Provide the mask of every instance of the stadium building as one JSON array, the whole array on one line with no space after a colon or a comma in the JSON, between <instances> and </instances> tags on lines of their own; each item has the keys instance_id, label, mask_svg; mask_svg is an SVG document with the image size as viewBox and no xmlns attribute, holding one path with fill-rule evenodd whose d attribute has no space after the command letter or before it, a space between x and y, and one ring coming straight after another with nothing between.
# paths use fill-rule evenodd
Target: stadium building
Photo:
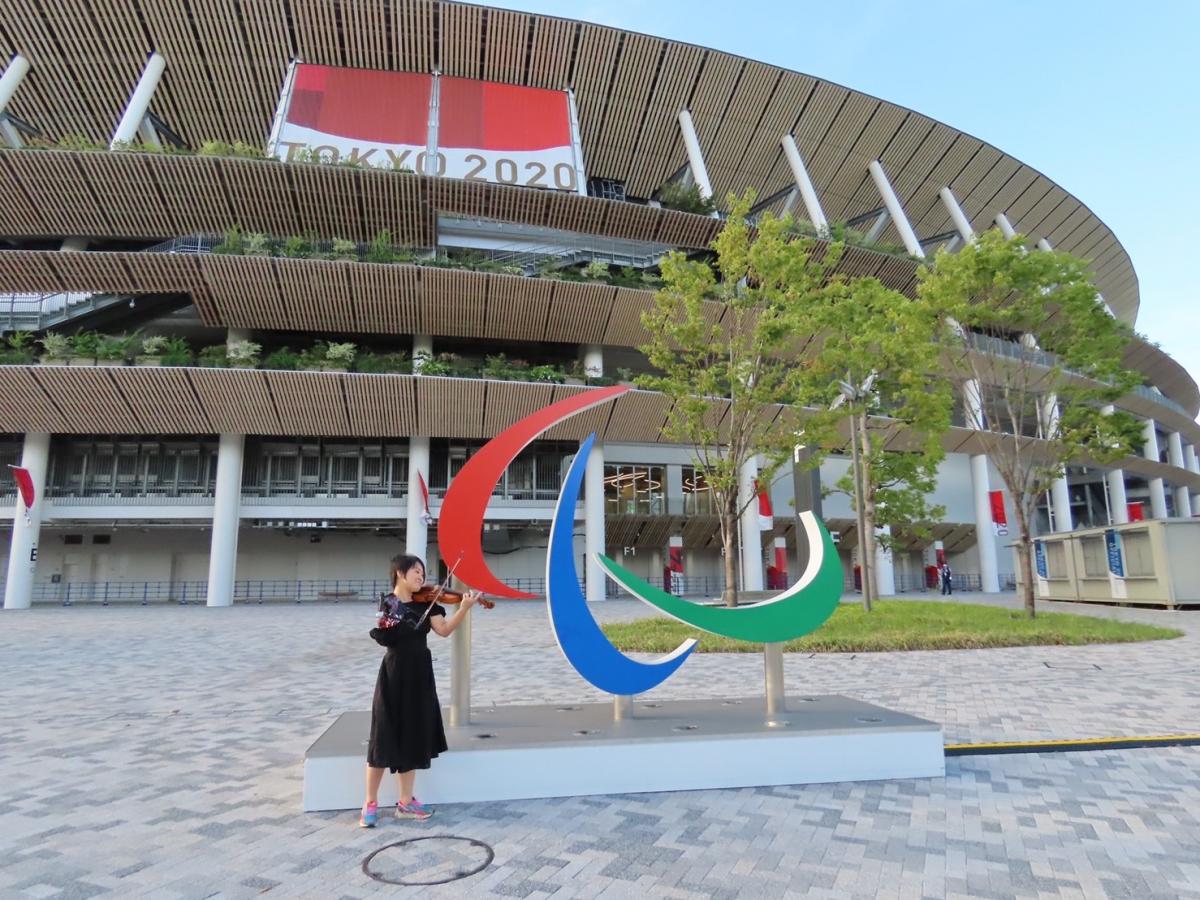
<instances>
[{"instance_id":1,"label":"stadium building","mask_svg":"<svg viewBox=\"0 0 1200 900\"><path fill-rule=\"evenodd\" d=\"M182 5L172 0L0 1L0 325L12 342L0 368L0 459L29 470L37 498L28 516L12 480L5 478L6 604L124 601L227 602L362 597L400 547L437 557L430 523L462 462L503 427L558 398L645 370L639 314L652 302L656 264L668 250L703 251L721 226L696 200L756 188L761 206L851 236L840 269L912 294L920 258L995 226L1090 260L1097 285L1113 315L1133 325L1140 305L1137 275L1118 238L1077 198L1004 151L910 109L798 72L666 39L570 20L436 0L212 0ZM540 589L549 521L565 466L586 433L598 433L577 518L578 554L603 549L646 577L666 578L685 593L717 593L721 568L717 521L688 449L662 440L669 402L637 390L555 427L521 454L497 487L483 529L493 571L524 589ZM1112 469L1072 468L1043 506L1042 531L1187 516L1200 509L1198 386L1170 356L1139 339L1126 358L1148 383L1121 404L1145 420L1146 451ZM960 401L935 497L948 510L934 537L879 561L883 593L919 588L940 549L965 587L994 591L1012 583L1011 510ZM769 488L773 518L752 507L742 526L743 586L754 589L798 571L794 509L820 497L809 477L787 474ZM857 536L850 506L832 496L822 506L852 580ZM819 473L831 485L847 466L836 456ZM587 569L588 598L604 597L604 580ZM1026 352L1016 345L979 348L996 354Z\"/></svg>"}]
</instances>

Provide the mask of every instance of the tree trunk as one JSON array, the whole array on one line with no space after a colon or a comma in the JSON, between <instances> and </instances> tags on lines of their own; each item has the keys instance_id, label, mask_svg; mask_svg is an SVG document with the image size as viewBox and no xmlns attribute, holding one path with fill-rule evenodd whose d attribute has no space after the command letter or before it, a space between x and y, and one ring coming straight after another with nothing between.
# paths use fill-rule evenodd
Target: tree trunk
<instances>
[{"instance_id":1,"label":"tree trunk","mask_svg":"<svg viewBox=\"0 0 1200 900\"><path fill-rule=\"evenodd\" d=\"M876 510L874 492L871 487L870 454L870 440L866 427L867 417L865 412L859 417L860 451L860 471L863 511L864 532L862 545L863 567L864 609L869 612L878 596L878 586L876 560L875 517Z\"/></svg>"},{"instance_id":2,"label":"tree trunk","mask_svg":"<svg viewBox=\"0 0 1200 900\"><path fill-rule=\"evenodd\" d=\"M736 582L734 529L737 525L736 520L726 512L722 514L722 524L721 528L724 553L723 558L725 587L722 593L722 601L726 607L737 607L738 601Z\"/></svg>"},{"instance_id":3,"label":"tree trunk","mask_svg":"<svg viewBox=\"0 0 1200 900\"><path fill-rule=\"evenodd\" d=\"M1016 506L1020 538L1017 546L1018 564L1021 568L1024 610L1029 618L1035 618L1035 601L1034 582L1035 574L1032 562L1032 538L1027 520L1019 503Z\"/></svg>"}]
</instances>

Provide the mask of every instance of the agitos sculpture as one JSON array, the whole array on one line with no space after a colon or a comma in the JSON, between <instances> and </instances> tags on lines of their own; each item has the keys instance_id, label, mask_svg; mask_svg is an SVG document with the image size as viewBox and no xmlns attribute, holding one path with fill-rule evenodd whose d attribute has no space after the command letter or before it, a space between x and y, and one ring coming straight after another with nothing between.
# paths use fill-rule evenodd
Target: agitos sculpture
<instances>
[{"instance_id":1,"label":"agitos sculpture","mask_svg":"<svg viewBox=\"0 0 1200 900\"><path fill-rule=\"evenodd\" d=\"M609 642L587 608L574 563L573 524L587 457L595 438L594 432L582 442L562 486L553 517L546 566L547 606L552 630L566 659L584 679L601 690L617 695L636 695L656 687L677 670L695 647L695 639L684 641L672 652L650 663L629 659ZM801 516L812 552L806 572L790 589L763 601L734 608L700 606L660 590L599 553L595 560L613 580L635 597L686 624L722 636L754 642L781 642L812 632L831 616L841 598L842 572L831 537L821 522L808 511ZM486 593L509 598L533 598L529 594L512 589L494 576L483 559L480 536L486 506L505 467L540 433L582 411L610 401L630 389L622 385L583 392L550 405L516 422L491 440L464 465L446 493L439 522L438 541L443 558L459 558L457 573L465 583Z\"/></svg>"}]
</instances>

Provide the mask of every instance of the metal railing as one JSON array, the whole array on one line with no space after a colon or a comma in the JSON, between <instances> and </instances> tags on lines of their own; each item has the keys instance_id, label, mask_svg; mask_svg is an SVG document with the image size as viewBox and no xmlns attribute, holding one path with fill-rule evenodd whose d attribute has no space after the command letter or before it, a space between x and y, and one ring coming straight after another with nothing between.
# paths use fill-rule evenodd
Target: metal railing
<instances>
[{"instance_id":1,"label":"metal railing","mask_svg":"<svg viewBox=\"0 0 1200 900\"><path fill-rule=\"evenodd\" d=\"M1027 347L1017 342L1002 339L994 336L968 332L966 336L967 343L974 348L993 355L1026 361L1051 369L1061 361L1053 354L1037 348ZM1144 385L1137 385L1132 392L1142 398L1167 408L1189 419L1193 418L1181 404L1165 396L1157 389ZM1064 370L1073 373L1071 369Z\"/></svg>"},{"instance_id":2,"label":"metal railing","mask_svg":"<svg viewBox=\"0 0 1200 900\"><path fill-rule=\"evenodd\" d=\"M3 331L39 331L128 300L127 296L105 293L67 292L50 293L21 293L0 295L0 321Z\"/></svg>"},{"instance_id":3,"label":"metal railing","mask_svg":"<svg viewBox=\"0 0 1200 900\"><path fill-rule=\"evenodd\" d=\"M207 597L207 580L149 581L105 581L85 582L55 581L51 578L35 581L32 591L32 602L40 604L81 605L153 604L204 605ZM324 579L318 580L260 579L234 581L233 600L234 604L367 602L374 605L380 593L389 589L385 579ZM542 577L501 579L511 588L540 597L545 595L545 581ZM0 597L4 586L0 585Z\"/></svg>"}]
</instances>

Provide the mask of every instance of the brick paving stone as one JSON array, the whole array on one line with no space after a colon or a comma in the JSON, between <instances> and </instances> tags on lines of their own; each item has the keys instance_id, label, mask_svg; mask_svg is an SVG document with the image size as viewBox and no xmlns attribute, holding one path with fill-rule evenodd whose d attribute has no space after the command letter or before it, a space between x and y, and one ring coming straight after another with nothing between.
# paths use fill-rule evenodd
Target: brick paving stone
<instances>
[{"instance_id":1,"label":"brick paving stone","mask_svg":"<svg viewBox=\"0 0 1200 900\"><path fill-rule=\"evenodd\" d=\"M375 897L900 897L1200 897L1200 747L950 758L945 779L636 795L444 806L432 826L489 842L497 853L491 868L471 878L438 888L402 889L370 881L358 868L366 853L403 837L429 832L425 824L385 820L374 832L356 828L355 814L299 812L302 752L340 712L368 705L380 653L364 635L365 606L278 606L209 610L196 607L39 609L0 616L0 747L0 897ZM787 656L784 668L789 694L837 692L942 722L949 742L1151 734L1193 730L1200 678L1200 614L1068 607L1070 611L1181 627L1184 639L1143 644L937 652ZM477 704L605 700L571 671L552 642L541 604L504 603L475 619L473 699ZM698 655L647 699L748 696L762 691L759 655ZM602 622L643 616L635 602L613 601L596 609ZM435 671L447 697L449 650L435 643ZM1012 606L1011 596L982 600Z\"/></svg>"}]
</instances>

